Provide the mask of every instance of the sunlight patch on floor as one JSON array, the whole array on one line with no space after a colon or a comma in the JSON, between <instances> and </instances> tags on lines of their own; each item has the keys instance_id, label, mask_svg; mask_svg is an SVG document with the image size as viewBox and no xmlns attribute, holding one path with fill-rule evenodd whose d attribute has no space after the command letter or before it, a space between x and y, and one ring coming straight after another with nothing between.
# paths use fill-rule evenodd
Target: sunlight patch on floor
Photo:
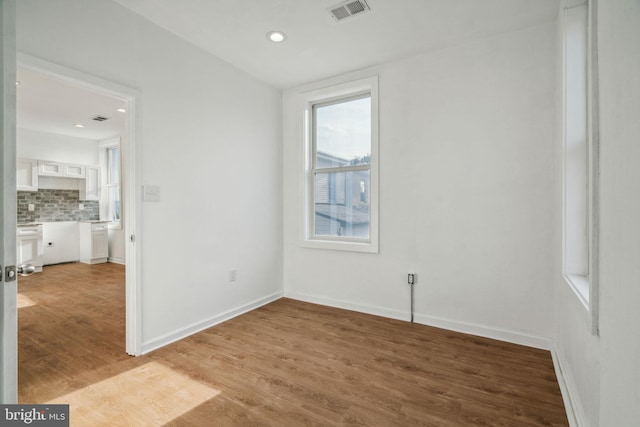
<instances>
[{"instance_id":1,"label":"sunlight patch on floor","mask_svg":"<svg viewBox=\"0 0 640 427\"><path fill-rule=\"evenodd\" d=\"M155 426L162 425L186 413L222 392L207 386L167 367L157 362L150 362L141 366L47 402L48 403L70 404L70 417L72 425L118 425Z\"/></svg>"},{"instance_id":2,"label":"sunlight patch on floor","mask_svg":"<svg viewBox=\"0 0 640 427\"><path fill-rule=\"evenodd\" d=\"M34 301L25 295L18 292L17 297L17 307L18 309L26 307L33 306L37 305L37 302Z\"/></svg>"}]
</instances>

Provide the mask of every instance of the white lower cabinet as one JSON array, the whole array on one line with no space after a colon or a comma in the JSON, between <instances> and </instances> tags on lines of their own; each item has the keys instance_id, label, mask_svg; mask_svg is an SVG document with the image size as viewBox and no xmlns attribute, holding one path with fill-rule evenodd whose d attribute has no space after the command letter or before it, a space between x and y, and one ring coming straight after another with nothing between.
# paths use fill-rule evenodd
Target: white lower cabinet
<instances>
[{"instance_id":1,"label":"white lower cabinet","mask_svg":"<svg viewBox=\"0 0 640 427\"><path fill-rule=\"evenodd\" d=\"M108 222L82 222L79 224L80 228L80 261L89 264L106 263L108 259Z\"/></svg>"},{"instance_id":2,"label":"white lower cabinet","mask_svg":"<svg viewBox=\"0 0 640 427\"><path fill-rule=\"evenodd\" d=\"M41 272L43 265L43 229L41 224L30 224L28 225L19 225L17 229L17 265L22 266L28 264L32 265L36 268L35 272Z\"/></svg>"}]
</instances>

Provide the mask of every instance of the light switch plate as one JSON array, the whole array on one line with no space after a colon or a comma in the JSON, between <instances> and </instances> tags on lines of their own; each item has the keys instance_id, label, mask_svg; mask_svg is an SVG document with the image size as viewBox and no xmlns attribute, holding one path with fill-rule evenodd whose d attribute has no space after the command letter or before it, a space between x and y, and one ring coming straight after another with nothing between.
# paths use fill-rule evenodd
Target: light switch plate
<instances>
[{"instance_id":1,"label":"light switch plate","mask_svg":"<svg viewBox=\"0 0 640 427\"><path fill-rule=\"evenodd\" d=\"M144 185L143 188L143 201L150 202L159 202L160 200L160 191L159 186L153 185Z\"/></svg>"}]
</instances>

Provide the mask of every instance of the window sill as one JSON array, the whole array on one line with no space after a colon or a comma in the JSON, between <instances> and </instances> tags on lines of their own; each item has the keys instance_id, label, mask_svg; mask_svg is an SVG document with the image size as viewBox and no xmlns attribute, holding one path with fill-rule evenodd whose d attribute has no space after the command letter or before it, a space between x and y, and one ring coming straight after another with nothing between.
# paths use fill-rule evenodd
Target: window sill
<instances>
[{"instance_id":1,"label":"window sill","mask_svg":"<svg viewBox=\"0 0 640 427\"><path fill-rule=\"evenodd\" d=\"M308 248L323 249L345 251L368 253L377 253L379 252L377 244L370 242L365 243L355 242L347 242L324 240L304 240L300 242L300 246Z\"/></svg>"},{"instance_id":2,"label":"window sill","mask_svg":"<svg viewBox=\"0 0 640 427\"><path fill-rule=\"evenodd\" d=\"M570 287L574 292L587 311L590 311L589 301L589 297L590 287L588 276L566 274L563 277Z\"/></svg>"}]
</instances>

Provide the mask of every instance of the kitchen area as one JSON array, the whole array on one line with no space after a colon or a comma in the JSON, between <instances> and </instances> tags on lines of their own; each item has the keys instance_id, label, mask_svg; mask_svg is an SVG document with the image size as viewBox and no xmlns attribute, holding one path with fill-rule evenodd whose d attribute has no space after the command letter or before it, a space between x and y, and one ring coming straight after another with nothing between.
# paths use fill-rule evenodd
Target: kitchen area
<instances>
[{"instance_id":1,"label":"kitchen area","mask_svg":"<svg viewBox=\"0 0 640 427\"><path fill-rule=\"evenodd\" d=\"M78 262L88 264L112 262L125 264L125 246L120 184L120 140L125 124L125 105L122 100L31 70L19 68L17 86L17 159L16 163L17 193L17 265L33 265L37 274L49 265Z\"/></svg>"},{"instance_id":2,"label":"kitchen area","mask_svg":"<svg viewBox=\"0 0 640 427\"><path fill-rule=\"evenodd\" d=\"M68 164L20 158L17 162L17 231L18 265L32 264L40 273L44 265L48 265L78 261L89 264L102 263L107 262L109 251L108 220L100 220L99 197L100 167L96 166ZM44 182L41 189L40 180Z\"/></svg>"}]
</instances>

